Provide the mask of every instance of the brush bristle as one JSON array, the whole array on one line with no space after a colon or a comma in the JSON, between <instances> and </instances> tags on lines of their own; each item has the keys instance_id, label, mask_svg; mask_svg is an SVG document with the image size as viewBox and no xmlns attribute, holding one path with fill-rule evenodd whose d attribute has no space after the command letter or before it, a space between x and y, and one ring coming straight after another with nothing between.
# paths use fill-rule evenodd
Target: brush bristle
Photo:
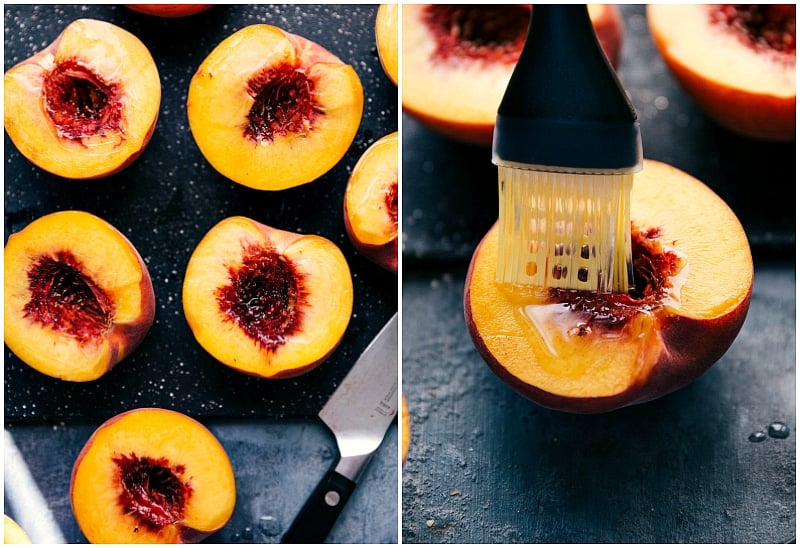
<instances>
[{"instance_id":1,"label":"brush bristle","mask_svg":"<svg viewBox=\"0 0 800 548\"><path fill-rule=\"evenodd\" d=\"M627 293L632 270L630 234L630 195L633 179L631 174L596 175L536 171L503 166L499 166L499 237L497 282L504 283L605 292Z\"/></svg>"}]
</instances>

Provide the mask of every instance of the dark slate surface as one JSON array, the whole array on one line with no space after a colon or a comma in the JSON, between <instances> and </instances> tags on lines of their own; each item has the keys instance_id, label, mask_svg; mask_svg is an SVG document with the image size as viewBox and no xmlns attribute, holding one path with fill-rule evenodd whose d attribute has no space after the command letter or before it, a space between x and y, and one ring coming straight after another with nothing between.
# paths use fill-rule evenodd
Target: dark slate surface
<instances>
[{"instance_id":1,"label":"dark slate surface","mask_svg":"<svg viewBox=\"0 0 800 548\"><path fill-rule=\"evenodd\" d=\"M795 144L762 144L730 134L706 119L672 79L649 38L643 6L623 6L627 34L620 73L641 118L645 156L671 163L706 182L728 201L746 228L757 260L753 299L745 326L727 354L701 378L687 387L657 401L596 416L575 415L544 409L517 395L491 372L476 352L464 324L462 297L468 261L477 243L497 217L496 172L487 150L446 140L403 116L403 387L412 420L412 445L403 469L402 540L407 543L561 542L574 543L653 543L680 542L779 543L794 540L796 525ZM768 426L778 421L790 429L786 439L768 436ZM765 433L761 442L749 441L751 434Z\"/></svg>"},{"instance_id":2,"label":"dark slate surface","mask_svg":"<svg viewBox=\"0 0 800 548\"><path fill-rule=\"evenodd\" d=\"M350 172L363 151L378 138L397 129L397 91L380 66L374 39L375 5L220 6L186 19L161 19L136 13L119 5L63 6L5 6L5 70L49 44L68 22L82 16L112 21L139 36L154 56L163 83L160 117L149 147L133 165L116 176L93 182L64 181L29 164L5 136L5 238L41 215L69 208L85 209L108 220L132 240L144 258L154 282L157 305L155 324L140 348L98 382L75 384L48 378L25 366L5 348L5 400L6 456L13 441L66 542L85 542L69 506L69 475L76 455L93 430L110 415L135 407L156 406L175 409L197 417L215 433L230 456L237 481L237 505L228 526L207 540L211 542L276 543L320 478L336 458L335 442L316 414L370 340L397 309L397 277L358 256L347 238L342 213L343 192ZM253 23L269 23L313 39L355 67L365 89L365 108L361 127L347 155L326 175L307 185L277 193L260 192L242 187L220 176L204 161L190 133L185 108L188 85L195 70L217 43L240 28ZM323 235L339 245L351 266L355 292L354 312L347 332L337 351L317 369L293 380L270 381L239 374L213 360L194 340L183 316L180 297L184 270L193 249L211 225L230 215L245 215L282 229ZM397 427L393 424L328 540L342 543L398 541ZM27 525L35 542L43 533L35 525L42 512L23 512L35 497L12 490L6 477L5 511Z\"/></svg>"},{"instance_id":3,"label":"dark slate surface","mask_svg":"<svg viewBox=\"0 0 800 548\"><path fill-rule=\"evenodd\" d=\"M45 213L68 209L83 209L102 217L126 234L143 256L153 280L156 297L155 324L137 351L96 382L75 384L49 378L29 368L5 348L5 415L7 420L80 417L105 417L129 408L156 405L204 416L249 416L290 417L315 415L354 361L397 308L397 277L359 256L347 238L342 209L344 188L355 162L372 142L397 128L397 90L382 70L374 42L375 5L218 6L188 18L164 19L141 14L118 5L66 6L5 6L5 69L9 68L49 44L72 19L89 16L114 23L136 34L152 52L162 79L162 99L159 119L149 146L134 164L116 176L88 182L65 180L42 171L23 158L5 135L5 238ZM202 61L220 41L242 27L266 22L318 42L354 67L364 86L365 106L361 127L346 156L327 174L312 183L279 192L257 191L238 185L220 175L204 160L190 132L185 105L189 82ZM274 227L296 232L321 234L339 245L351 266L355 292L354 311L348 331L334 355L316 370L294 380L272 381L245 376L218 363L196 343L183 316L181 291L186 264L195 246L212 225L231 215L244 215Z\"/></svg>"}]
</instances>

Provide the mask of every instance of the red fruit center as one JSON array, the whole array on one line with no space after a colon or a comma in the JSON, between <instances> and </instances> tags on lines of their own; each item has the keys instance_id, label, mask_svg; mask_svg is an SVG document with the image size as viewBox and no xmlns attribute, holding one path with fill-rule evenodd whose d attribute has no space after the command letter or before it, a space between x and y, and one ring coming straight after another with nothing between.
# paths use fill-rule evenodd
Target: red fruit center
<instances>
[{"instance_id":1,"label":"red fruit center","mask_svg":"<svg viewBox=\"0 0 800 548\"><path fill-rule=\"evenodd\" d=\"M59 251L52 256L46 255L39 256L29 269L27 275L31 297L24 309L25 315L37 322L54 330L73 336L82 344L92 340L99 340L112 324L114 313L113 301L85 272L85 268L70 251Z\"/></svg>"},{"instance_id":2,"label":"red fruit center","mask_svg":"<svg viewBox=\"0 0 800 548\"><path fill-rule=\"evenodd\" d=\"M299 330L303 308L306 304L307 293L303 283L303 276L289 259L272 248L253 245L244 250L241 265L229 267L229 284L218 289L216 295L220 309L249 336L266 349L273 350L285 343L290 335Z\"/></svg>"},{"instance_id":3,"label":"red fruit center","mask_svg":"<svg viewBox=\"0 0 800 548\"><path fill-rule=\"evenodd\" d=\"M435 59L451 61L461 58L511 64L516 63L525 40L530 16L530 8L519 5L427 5L423 13L423 20L430 30L436 42Z\"/></svg>"},{"instance_id":4,"label":"red fruit center","mask_svg":"<svg viewBox=\"0 0 800 548\"><path fill-rule=\"evenodd\" d=\"M611 294L555 288L549 289L551 301L563 303L572 310L585 313L589 319L585 324L598 324L610 329L623 327L626 321L641 311L652 310L661 306L663 300L672 286L672 278L678 275L684 265L684 261L674 252L664 248L660 240L661 233L657 228L641 229L632 223L631 243L634 272L634 283L628 294Z\"/></svg>"},{"instance_id":5,"label":"red fruit center","mask_svg":"<svg viewBox=\"0 0 800 548\"><path fill-rule=\"evenodd\" d=\"M134 532L141 526L153 531L158 531L170 524L179 522L183 518L187 502L192 493L192 489L188 482L181 480L186 468L181 465L170 466L166 458L139 457L132 452L130 455L121 455L113 457L113 462L117 465L119 482L122 489L119 495L118 500L125 513L133 516L138 524Z\"/></svg>"},{"instance_id":6,"label":"red fruit center","mask_svg":"<svg viewBox=\"0 0 800 548\"><path fill-rule=\"evenodd\" d=\"M44 76L42 88L45 109L61 137L72 140L76 140L99 135L122 133L121 96L118 84L105 82L102 78L75 60L69 59L59 63Z\"/></svg>"},{"instance_id":7,"label":"red fruit center","mask_svg":"<svg viewBox=\"0 0 800 548\"><path fill-rule=\"evenodd\" d=\"M791 3L781 5L716 5L711 7L710 14L712 23L719 24L736 31L743 41L755 49L760 50L769 49L778 52L794 55L796 48L796 6Z\"/></svg>"},{"instance_id":8,"label":"red fruit center","mask_svg":"<svg viewBox=\"0 0 800 548\"><path fill-rule=\"evenodd\" d=\"M315 97L315 82L307 76L303 70L290 64L283 64L276 67L267 67L250 79L247 85L247 92L254 100L248 115L244 132L245 137L259 144L266 144L278 137L293 133L304 135L312 131L316 120L323 112Z\"/></svg>"},{"instance_id":9,"label":"red fruit center","mask_svg":"<svg viewBox=\"0 0 800 548\"><path fill-rule=\"evenodd\" d=\"M384 197L385 205L391 220L396 227L398 220L398 183L395 181L387 187Z\"/></svg>"}]
</instances>

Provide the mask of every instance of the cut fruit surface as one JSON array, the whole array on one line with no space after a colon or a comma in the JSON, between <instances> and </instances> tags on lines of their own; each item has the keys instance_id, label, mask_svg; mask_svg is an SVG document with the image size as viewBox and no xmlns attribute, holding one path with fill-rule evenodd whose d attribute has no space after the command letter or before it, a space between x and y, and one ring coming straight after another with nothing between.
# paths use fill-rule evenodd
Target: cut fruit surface
<instances>
[{"instance_id":1,"label":"cut fruit surface","mask_svg":"<svg viewBox=\"0 0 800 548\"><path fill-rule=\"evenodd\" d=\"M363 113L363 88L354 68L314 42L269 25L258 24L245 27L221 42L202 63L190 83L187 104L188 119L196 143L209 163L223 175L240 184L262 190L279 190L310 182L327 172L344 156L356 135Z\"/></svg>"},{"instance_id":2,"label":"cut fruit surface","mask_svg":"<svg viewBox=\"0 0 800 548\"><path fill-rule=\"evenodd\" d=\"M73 467L70 490L73 513L84 535L91 543L180 543L197 542L223 527L232 516L236 495L235 479L227 453L212 433L197 421L179 412L154 408L141 408L121 413L102 424L84 445Z\"/></svg>"},{"instance_id":3,"label":"cut fruit surface","mask_svg":"<svg viewBox=\"0 0 800 548\"><path fill-rule=\"evenodd\" d=\"M183 302L186 318L196 339L215 358L236 370L266 378L292 377L308 371L319 364L331 354L340 341L350 320L353 303L353 284L348 264L337 245L320 236L298 234L272 228L244 217L230 217L213 226L193 252L186 270L183 289Z\"/></svg>"},{"instance_id":4,"label":"cut fruit surface","mask_svg":"<svg viewBox=\"0 0 800 548\"><path fill-rule=\"evenodd\" d=\"M645 160L644 170L635 176L631 199L632 234L635 288L627 295L607 294L517 286L495 283L498 237L496 224L477 247L468 272L464 299L466 321L476 347L492 369L520 393L548 407L577 412L599 412L654 399L689 383L719 359L730 346L744 322L752 290L753 268L747 237L735 215L713 191L689 175L666 164Z\"/></svg>"},{"instance_id":5,"label":"cut fruit surface","mask_svg":"<svg viewBox=\"0 0 800 548\"><path fill-rule=\"evenodd\" d=\"M435 131L459 141L487 146L491 145L492 135L498 108L525 40L530 14L530 5L423 5L403 4L402 9L402 62L403 66L402 101L404 110ZM611 5L589 5L589 13L601 44L614 67L618 64L624 33L619 7Z\"/></svg>"},{"instance_id":6,"label":"cut fruit surface","mask_svg":"<svg viewBox=\"0 0 800 548\"><path fill-rule=\"evenodd\" d=\"M376 43L379 56L382 66L387 75L394 84L398 84L399 59L398 24L398 12L399 8L397 4L380 4L376 17Z\"/></svg>"},{"instance_id":7,"label":"cut fruit surface","mask_svg":"<svg viewBox=\"0 0 800 548\"><path fill-rule=\"evenodd\" d=\"M10 237L4 251L4 320L6 345L23 361L45 375L72 381L89 381L97 379L128 355L140 344L154 321L155 301L151 278L139 253L125 236L107 222L89 213L78 211L63 211L41 217Z\"/></svg>"},{"instance_id":8,"label":"cut fruit surface","mask_svg":"<svg viewBox=\"0 0 800 548\"><path fill-rule=\"evenodd\" d=\"M345 190L344 207L345 226L349 237L354 246L367 257L388 270L397 272L398 254L398 133L394 132L373 143L361 157L354 168Z\"/></svg>"},{"instance_id":9,"label":"cut fruit surface","mask_svg":"<svg viewBox=\"0 0 800 548\"><path fill-rule=\"evenodd\" d=\"M157 67L147 48L136 36L115 25L94 19L80 19L69 24L54 42L45 49L8 70L4 78L4 122L7 133L22 155L38 167L65 178L88 179L110 175L126 167L144 150L154 130L160 105L161 87Z\"/></svg>"},{"instance_id":10,"label":"cut fruit surface","mask_svg":"<svg viewBox=\"0 0 800 548\"><path fill-rule=\"evenodd\" d=\"M708 116L725 128L752 138L768 140L789 141L795 139L796 119L795 115L796 97L795 5L769 6L697 5L683 4L679 5L650 5L647 9L647 19L651 33L658 50L677 80Z\"/></svg>"}]
</instances>

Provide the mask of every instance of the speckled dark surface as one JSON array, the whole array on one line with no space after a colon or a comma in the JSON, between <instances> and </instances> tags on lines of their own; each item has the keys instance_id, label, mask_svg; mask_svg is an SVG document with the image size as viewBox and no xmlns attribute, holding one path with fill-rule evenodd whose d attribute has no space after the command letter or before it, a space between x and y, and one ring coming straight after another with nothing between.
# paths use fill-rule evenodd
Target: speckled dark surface
<instances>
[{"instance_id":1,"label":"speckled dark surface","mask_svg":"<svg viewBox=\"0 0 800 548\"><path fill-rule=\"evenodd\" d=\"M115 176L88 182L65 180L40 170L19 154L5 134L5 238L45 213L68 209L83 209L102 217L128 236L145 260L154 283L157 306L155 324L137 351L96 382L76 384L49 378L26 366L5 348L5 415L7 420L77 417L105 417L128 408L156 405L207 416L314 416L359 354L397 308L397 277L359 256L347 238L342 211L343 192L354 164L372 142L397 128L397 90L382 70L375 45L374 26L376 6L297 5L289 6L219 6L188 18L164 19L141 14L121 6L5 6L5 70L51 43L69 21L83 16L114 22L138 36L152 52L162 79L162 99L159 119L149 146L133 165ZM314 182L281 192L261 192L240 186L218 174L202 157L189 129L185 105L189 82L202 61L221 40L244 26L256 23L269 23L314 40L352 65L361 79L365 95L363 121L349 152L330 172ZM351 266L355 293L354 312L347 333L333 356L315 370L294 380L272 381L245 376L218 363L195 342L182 313L181 292L184 270L193 249L211 226L230 215L244 215L274 227L296 232L321 234L339 245Z\"/></svg>"},{"instance_id":2,"label":"speckled dark surface","mask_svg":"<svg viewBox=\"0 0 800 548\"><path fill-rule=\"evenodd\" d=\"M649 38L643 6L622 6L627 32L619 74L640 115L645 156L670 163L705 181L729 203L745 225L756 260L755 286L749 315L740 334L726 355L695 383L657 401L597 416L574 415L544 409L520 397L489 370L474 348L463 319L463 294L467 265L477 243L497 218L496 172L488 149L462 145L438 136L409 117L403 116L403 388L410 412L413 442L403 468L402 541L408 543L781 543L794 539L796 527L795 143L769 144L742 138L720 129L703 116L671 77ZM789 427L788 438L770 437L767 426L777 421ZM753 443L749 438L760 431L763 441Z\"/></svg>"},{"instance_id":3,"label":"speckled dark surface","mask_svg":"<svg viewBox=\"0 0 800 548\"><path fill-rule=\"evenodd\" d=\"M342 211L343 192L354 164L372 142L397 128L397 89L383 73L373 37L376 5L224 5L184 19L162 19L137 13L119 5L5 6L5 70L49 44L69 21L84 16L110 21L136 34L150 49L160 73L163 88L160 115L151 143L136 162L116 176L89 182L63 180L40 170L19 155L6 134L4 141L5 173L5 239L39 216L56 210L85 209L109 221L129 237L144 258L154 282L157 307L155 324L138 350L98 381L79 384L58 381L35 372L5 349L5 409L6 455L12 442L22 458L66 542L86 542L72 514L69 501L69 475L75 458L93 430L113 414L136 407L155 406L177 409L198 418L212 430L228 452L237 480L237 503L232 519L208 542L276 543L337 454L335 442L316 414L364 348L397 309L397 277L361 257L347 240ZM184 106L190 79L206 55L225 37L254 22L272 24L312 39L354 66L366 92L362 124L348 153L328 174L307 185L275 193L250 190L221 177L202 157L191 136ZM323 235L340 246L351 268L355 293L354 311L347 333L335 353L315 370L294 380L270 381L242 375L216 362L194 340L184 319L180 297L184 271L192 250L210 227L229 215L245 215L281 229ZM327 540L339 543L390 543L398 541L397 427L393 424ZM43 512L25 512L31 491L18 491L6 458L5 510L26 526L35 542L53 543L53 538L36 526Z\"/></svg>"}]
</instances>

